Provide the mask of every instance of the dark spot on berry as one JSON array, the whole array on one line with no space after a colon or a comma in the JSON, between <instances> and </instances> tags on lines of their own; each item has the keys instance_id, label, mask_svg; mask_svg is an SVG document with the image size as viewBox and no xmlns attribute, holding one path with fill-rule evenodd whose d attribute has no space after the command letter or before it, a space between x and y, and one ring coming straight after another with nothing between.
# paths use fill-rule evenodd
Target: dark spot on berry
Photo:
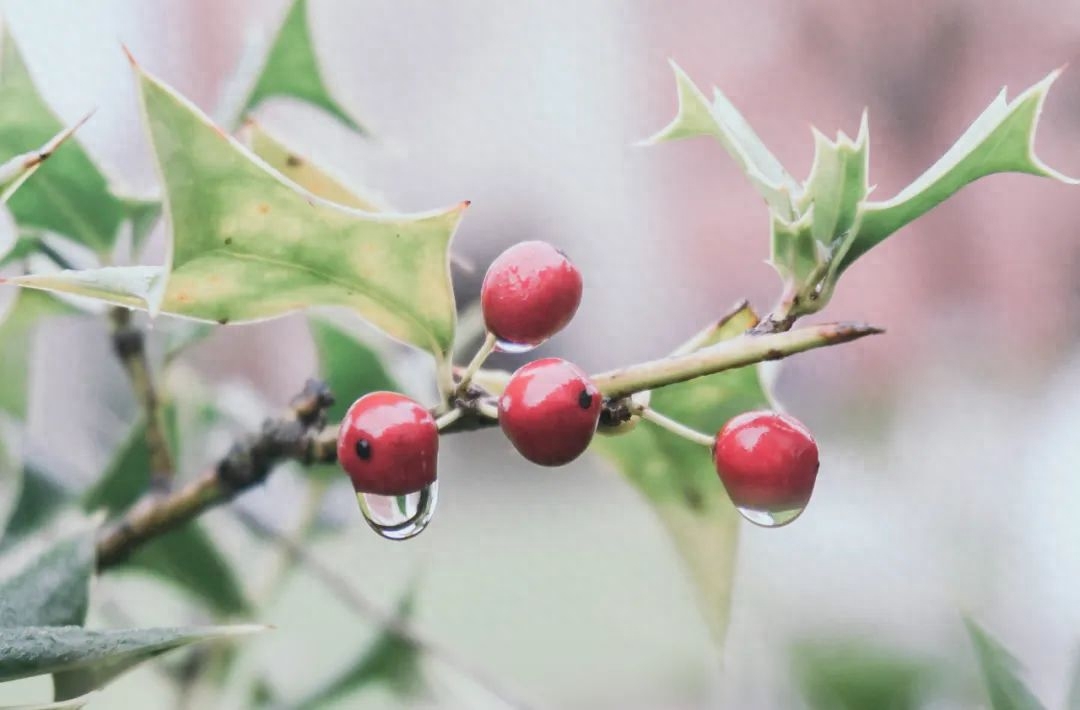
<instances>
[{"instance_id":1,"label":"dark spot on berry","mask_svg":"<svg viewBox=\"0 0 1080 710\"><path fill-rule=\"evenodd\" d=\"M579 406L583 409L588 410L592 406L593 400L593 395L586 389L582 389L578 399Z\"/></svg>"},{"instance_id":2,"label":"dark spot on berry","mask_svg":"<svg viewBox=\"0 0 1080 710\"><path fill-rule=\"evenodd\" d=\"M355 448L358 457L363 460L370 460L372 453L371 443L366 439L361 439L357 441Z\"/></svg>"},{"instance_id":3,"label":"dark spot on berry","mask_svg":"<svg viewBox=\"0 0 1080 710\"><path fill-rule=\"evenodd\" d=\"M289 154L286 159L286 164L290 167L298 167L304 163L297 155Z\"/></svg>"}]
</instances>

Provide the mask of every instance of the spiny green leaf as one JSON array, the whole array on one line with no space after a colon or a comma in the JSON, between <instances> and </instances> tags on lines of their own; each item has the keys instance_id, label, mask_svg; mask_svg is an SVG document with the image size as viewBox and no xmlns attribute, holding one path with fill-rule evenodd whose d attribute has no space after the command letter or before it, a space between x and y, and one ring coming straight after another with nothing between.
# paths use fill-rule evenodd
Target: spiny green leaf
<instances>
[{"instance_id":1,"label":"spiny green leaf","mask_svg":"<svg viewBox=\"0 0 1080 710\"><path fill-rule=\"evenodd\" d=\"M349 115L333 97L324 81L310 32L307 0L293 0L282 25L275 38L266 61L249 96L243 106L243 112L250 111L265 99L273 97L290 97L309 103L326 111L357 132L364 133L364 129Z\"/></svg>"},{"instance_id":2,"label":"spiny green leaf","mask_svg":"<svg viewBox=\"0 0 1080 710\"><path fill-rule=\"evenodd\" d=\"M314 305L337 305L351 308L390 336L432 352L442 362L453 344L456 315L448 261L449 244L467 202L444 211L410 215L365 213L333 204L297 189L217 128L202 113L168 87L139 70L138 77L151 137L166 186L166 205L174 236L169 267L132 267L62 272L15 278L10 281L28 287L87 295L114 303L209 321L232 322L264 319Z\"/></svg>"},{"instance_id":3,"label":"spiny green leaf","mask_svg":"<svg viewBox=\"0 0 1080 710\"><path fill-rule=\"evenodd\" d=\"M954 194L964 186L993 173L1014 172L1049 177L1072 185L1078 182L1044 164L1034 153L1034 141L1038 120L1049 88L1061 70L1053 72L1009 103L1004 89L949 150L927 171L892 199L881 202L866 202L860 207L857 226L847 246L836 260L836 274L841 273L861 256L900 228L921 216Z\"/></svg>"},{"instance_id":4,"label":"spiny green leaf","mask_svg":"<svg viewBox=\"0 0 1080 710\"><path fill-rule=\"evenodd\" d=\"M993 710L1043 710L1043 706L1020 679L1021 667L1017 660L973 620L966 618L964 621L979 663Z\"/></svg>"},{"instance_id":5,"label":"spiny green leaf","mask_svg":"<svg viewBox=\"0 0 1080 710\"><path fill-rule=\"evenodd\" d=\"M263 626L240 626L177 628L157 628L126 630L88 630L75 626L58 627L26 627L0 630L0 647L5 651L0 656L0 682L53 673L57 701L73 698L100 687L132 667L168 651L188 644L225 638L265 630Z\"/></svg>"},{"instance_id":6,"label":"spiny green leaf","mask_svg":"<svg viewBox=\"0 0 1080 710\"><path fill-rule=\"evenodd\" d=\"M83 149L75 141L71 141L47 160L32 180L21 188L7 203L19 226L40 228L66 236L87 246L100 254L108 254L114 244L123 215L119 202L109 192L106 180ZM5 24L0 40L0 156L13 156L45 144L64 131L64 127L43 100L34 85L16 45Z\"/></svg>"},{"instance_id":7,"label":"spiny green leaf","mask_svg":"<svg viewBox=\"0 0 1080 710\"><path fill-rule=\"evenodd\" d=\"M739 516L717 477L707 449L643 421L624 435L594 438L594 447L611 460L653 507L672 536L696 586L704 614L715 641L722 645L728 622L739 522ZM757 367L746 367L662 388L651 393L651 408L701 431L715 432L729 418L741 412L772 406L766 387ZM724 319L694 344L697 349L740 334L756 323L757 317L745 305Z\"/></svg>"},{"instance_id":8,"label":"spiny green leaf","mask_svg":"<svg viewBox=\"0 0 1080 710\"><path fill-rule=\"evenodd\" d=\"M370 212L385 211L375 199L361 194L357 188L347 185L343 180L299 153L268 132L261 124L253 120L247 120L240 134L240 139L260 158L292 182L315 195L340 205Z\"/></svg>"},{"instance_id":9,"label":"spiny green leaf","mask_svg":"<svg viewBox=\"0 0 1080 710\"><path fill-rule=\"evenodd\" d=\"M653 144L663 141L705 135L716 138L736 162L775 214L787 221L796 218L793 202L800 194L801 188L782 166L778 160L765 146L746 120L726 97L717 88L711 103L679 66L671 62L676 78L679 102L678 113L671 123L645 143Z\"/></svg>"},{"instance_id":10,"label":"spiny green leaf","mask_svg":"<svg viewBox=\"0 0 1080 710\"><path fill-rule=\"evenodd\" d=\"M35 329L45 317L71 314L76 312L73 308L46 294L27 291L19 293L0 326L0 411L5 412L18 419L25 417L27 388L30 375L30 357Z\"/></svg>"},{"instance_id":11,"label":"spiny green leaf","mask_svg":"<svg viewBox=\"0 0 1080 710\"><path fill-rule=\"evenodd\" d=\"M89 117L89 115L75 125L60 132L44 145L35 150L18 155L8 160L0 166L0 203L6 203L20 186L48 159L64 144Z\"/></svg>"},{"instance_id":12,"label":"spiny green leaf","mask_svg":"<svg viewBox=\"0 0 1080 710\"><path fill-rule=\"evenodd\" d=\"M815 158L801 198L799 207L801 214L813 207L812 231L815 240L827 248L846 237L855 225L859 206L868 194L868 161L869 155L868 116L864 110L858 134L854 142L841 132L836 141L831 141L818 131L814 129L815 147Z\"/></svg>"},{"instance_id":13,"label":"spiny green leaf","mask_svg":"<svg viewBox=\"0 0 1080 710\"><path fill-rule=\"evenodd\" d=\"M232 568L203 527L197 521L162 535L138 549L124 564L154 573L175 583L206 603L218 613L229 615L241 614L249 610L250 606L240 582ZM126 509L138 499L145 489L150 468L150 457L145 435L145 423L139 423L134 428L97 484L84 494L82 504L85 511L105 510L112 515Z\"/></svg>"},{"instance_id":14,"label":"spiny green leaf","mask_svg":"<svg viewBox=\"0 0 1080 710\"><path fill-rule=\"evenodd\" d=\"M413 696L422 689L424 684L421 662L421 650L413 643L390 630L384 630L355 660L346 671L300 703L295 707L314 708L324 706L347 697L357 691L375 684L384 684L396 693L406 697ZM396 620L405 621L413 616L415 605L415 588L411 588L399 601L396 613Z\"/></svg>"},{"instance_id":15,"label":"spiny green leaf","mask_svg":"<svg viewBox=\"0 0 1080 710\"><path fill-rule=\"evenodd\" d=\"M21 556L21 546L10 549L0 561L0 569L13 564L15 569L3 570L7 576L0 580L0 629L24 626L57 626L80 625L84 622L88 606L89 583L94 567L94 537L85 530L80 530L78 534L63 539L28 559L12 560L16 556Z\"/></svg>"},{"instance_id":16,"label":"spiny green leaf","mask_svg":"<svg viewBox=\"0 0 1080 710\"><path fill-rule=\"evenodd\" d=\"M789 222L773 214L771 222L771 255L770 262L780 275L788 288L797 287L806 283L819 269L825 258L824 251L815 240L813 227L814 209L810 208L800 219L794 222Z\"/></svg>"}]
</instances>

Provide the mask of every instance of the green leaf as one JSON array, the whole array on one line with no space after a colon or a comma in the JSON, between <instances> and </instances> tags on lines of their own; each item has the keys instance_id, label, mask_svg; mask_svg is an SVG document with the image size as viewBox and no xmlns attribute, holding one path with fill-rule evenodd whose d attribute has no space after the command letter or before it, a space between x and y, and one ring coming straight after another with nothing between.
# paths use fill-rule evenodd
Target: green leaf
<instances>
[{"instance_id":1,"label":"green leaf","mask_svg":"<svg viewBox=\"0 0 1080 710\"><path fill-rule=\"evenodd\" d=\"M5 651L0 656L0 682L53 673L57 700L74 698L100 687L127 670L160 654L189 644L231 637L263 630L263 626L242 626L175 628L158 628L127 630L88 630L75 626L58 627L32 627L0 629L0 647Z\"/></svg>"},{"instance_id":2,"label":"green leaf","mask_svg":"<svg viewBox=\"0 0 1080 710\"><path fill-rule=\"evenodd\" d=\"M16 568L0 579L0 627L7 628L22 626L59 626L80 625L84 622L88 607L89 582L94 570L94 537L85 530L80 530L78 534L64 539L26 560L12 558L21 555L21 546L9 550L0 561L0 568L12 565Z\"/></svg>"},{"instance_id":3,"label":"green leaf","mask_svg":"<svg viewBox=\"0 0 1080 710\"><path fill-rule=\"evenodd\" d=\"M350 696L354 692L375 684L384 684L397 694L404 697L415 696L424 686L421 659L421 650L413 643L390 630L384 630L355 660L345 672L295 706L309 708L321 707ZM405 621L413 616L415 605L415 588L411 588L399 601L395 617L397 621Z\"/></svg>"},{"instance_id":4,"label":"green leaf","mask_svg":"<svg viewBox=\"0 0 1080 710\"><path fill-rule=\"evenodd\" d=\"M31 464L25 464L22 469L19 493L0 540L0 550L3 550L45 525L64 505L68 498L68 493L50 478Z\"/></svg>"},{"instance_id":5,"label":"green leaf","mask_svg":"<svg viewBox=\"0 0 1080 710\"><path fill-rule=\"evenodd\" d=\"M327 413L332 421L340 420L352 402L364 394L375 391L401 391L400 387L389 374L375 351L351 333L318 316L312 316L309 320L309 326L318 353L320 377L328 384L336 399L335 403Z\"/></svg>"},{"instance_id":6,"label":"green leaf","mask_svg":"<svg viewBox=\"0 0 1080 710\"><path fill-rule=\"evenodd\" d=\"M937 680L937 673L931 663L895 652L860 643L822 644L797 646L793 655L794 676L807 706L813 710L915 710L924 707L927 687Z\"/></svg>"},{"instance_id":7,"label":"green leaf","mask_svg":"<svg viewBox=\"0 0 1080 710\"><path fill-rule=\"evenodd\" d=\"M595 449L612 460L629 481L648 500L668 530L693 579L706 620L717 644L722 644L728 622L734 566L740 517L717 478L707 449L642 421L631 431L623 435L594 438ZM773 406L758 367L746 367L662 388L651 393L651 408L698 430L712 432L737 413ZM697 349L739 335L758 321L749 307L744 306L718 323L709 336L694 343Z\"/></svg>"},{"instance_id":8,"label":"green leaf","mask_svg":"<svg viewBox=\"0 0 1080 710\"><path fill-rule=\"evenodd\" d=\"M855 225L859 206L869 193L868 166L869 153L868 116L864 110L858 134L854 142L841 132L836 141L831 141L817 130L813 131L815 142L815 158L800 201L799 211L804 214L812 207L812 230L814 239L825 247L831 247L846 237Z\"/></svg>"},{"instance_id":9,"label":"green leaf","mask_svg":"<svg viewBox=\"0 0 1080 710\"><path fill-rule=\"evenodd\" d=\"M0 325L0 412L5 412L17 419L22 419L25 415L27 403L27 387L30 376L30 357L35 329L45 317L75 313L75 309L45 294L26 291L18 294L17 299Z\"/></svg>"},{"instance_id":10,"label":"green leaf","mask_svg":"<svg viewBox=\"0 0 1080 710\"><path fill-rule=\"evenodd\" d=\"M44 163L33 179L21 188L7 204L20 227L35 227L61 234L85 245L100 254L108 254L114 245L123 215L120 203L109 191L106 180L83 149L73 140ZM64 127L41 97L34 85L16 45L5 24L0 41L0 155L16 155L45 144L63 131Z\"/></svg>"},{"instance_id":11,"label":"green leaf","mask_svg":"<svg viewBox=\"0 0 1080 710\"><path fill-rule=\"evenodd\" d=\"M773 214L771 222L771 263L784 281L787 288L796 288L810 281L818 271L825 258L823 251L815 240L813 226L814 209L811 209L795 222L789 222Z\"/></svg>"},{"instance_id":12,"label":"green leaf","mask_svg":"<svg viewBox=\"0 0 1080 710\"><path fill-rule=\"evenodd\" d=\"M23 286L87 295L115 303L207 321L228 322L260 320L318 304L349 307L391 336L431 352L444 361L453 343L456 315L448 261L449 244L467 202L444 211L410 215L365 213L330 203L294 187L215 126L193 106L157 80L138 71L141 94L155 152L166 186L166 206L174 237L169 267L133 267L62 272L10 279Z\"/></svg>"},{"instance_id":13,"label":"green leaf","mask_svg":"<svg viewBox=\"0 0 1080 710\"><path fill-rule=\"evenodd\" d=\"M175 583L206 603L219 613L229 616L249 612L250 606L240 581L203 526L194 522L160 536L139 548L124 564L154 573ZM134 428L97 484L85 493L82 500L83 509L89 512L104 510L113 515L120 513L136 502L145 490L150 469L149 452L145 436L145 424L140 422Z\"/></svg>"},{"instance_id":14,"label":"green leaf","mask_svg":"<svg viewBox=\"0 0 1080 710\"><path fill-rule=\"evenodd\" d=\"M671 62L676 78L679 103L678 113L669 125L645 142L649 144L703 135L715 137L736 162L775 215L789 221L797 217L793 202L800 195L801 187L786 171L775 156L768 150L746 120L733 105L718 89L714 89L714 98L711 103L679 66Z\"/></svg>"},{"instance_id":15,"label":"green leaf","mask_svg":"<svg viewBox=\"0 0 1080 710\"><path fill-rule=\"evenodd\" d=\"M11 158L0 166L0 203L6 203L20 186L48 160L75 132L89 117L89 115L75 125L63 130L39 148Z\"/></svg>"},{"instance_id":16,"label":"green leaf","mask_svg":"<svg viewBox=\"0 0 1080 710\"><path fill-rule=\"evenodd\" d=\"M254 108L264 100L273 97L290 97L319 107L337 118L350 128L361 133L366 132L341 106L333 97L324 81L310 32L307 0L293 0L282 25L275 38L266 61L249 96L243 105L242 112L246 113Z\"/></svg>"},{"instance_id":17,"label":"green leaf","mask_svg":"<svg viewBox=\"0 0 1080 710\"><path fill-rule=\"evenodd\" d=\"M1012 656L992 637L971 619L965 618L965 624L977 657L981 669L992 710L1042 710L1043 706L1020 679L1021 668L1019 662Z\"/></svg>"},{"instance_id":18,"label":"green leaf","mask_svg":"<svg viewBox=\"0 0 1080 710\"><path fill-rule=\"evenodd\" d=\"M326 169L315 164L309 159L290 148L280 140L272 135L259 123L253 120L248 120L241 131L240 138L257 156L292 182L315 195L340 205L370 212L384 211L374 198L366 196Z\"/></svg>"},{"instance_id":19,"label":"green leaf","mask_svg":"<svg viewBox=\"0 0 1080 710\"><path fill-rule=\"evenodd\" d=\"M1037 125L1045 98L1060 70L1054 72L1009 103L1004 89L949 150L921 176L889 201L864 203L859 211L858 224L846 248L836 260L836 274L841 273L868 251L900 228L920 217L970 183L994 173L1013 172L1049 177L1070 184L1078 184L1075 180L1047 166L1034 153L1034 142Z\"/></svg>"}]
</instances>

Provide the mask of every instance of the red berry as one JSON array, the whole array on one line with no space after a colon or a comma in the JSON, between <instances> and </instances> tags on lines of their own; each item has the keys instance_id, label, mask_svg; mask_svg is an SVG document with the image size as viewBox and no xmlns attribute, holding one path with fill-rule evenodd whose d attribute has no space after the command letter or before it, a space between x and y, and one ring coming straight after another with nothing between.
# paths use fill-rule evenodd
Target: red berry
<instances>
[{"instance_id":1,"label":"red berry","mask_svg":"<svg viewBox=\"0 0 1080 710\"><path fill-rule=\"evenodd\" d=\"M337 447L338 462L349 475L356 492L390 496L404 495L419 491L435 481L439 435L433 416L418 403L400 394L389 392L373 392L358 399L348 410L341 424Z\"/></svg>"},{"instance_id":2,"label":"red berry","mask_svg":"<svg viewBox=\"0 0 1080 710\"><path fill-rule=\"evenodd\" d=\"M573 317L580 303L583 286L581 274L566 255L549 244L541 241L525 241L510 247L494 260L486 273L481 290L482 309L487 329L501 341L508 343L535 346L549 338L564 327Z\"/></svg>"},{"instance_id":3,"label":"red berry","mask_svg":"<svg viewBox=\"0 0 1080 710\"><path fill-rule=\"evenodd\" d=\"M596 430L602 403L601 393L578 367L560 358L545 358L526 364L513 374L498 402L500 426L515 448L527 459L539 465L556 466L569 463L586 450Z\"/></svg>"},{"instance_id":4,"label":"red berry","mask_svg":"<svg viewBox=\"0 0 1080 710\"><path fill-rule=\"evenodd\" d=\"M713 452L715 467L733 503L739 508L771 514L801 511L807 504L811 496L819 466L819 458L817 444L808 430L801 422L785 414L767 411L755 411L738 415L732 419L717 433ZM784 516L773 520L778 523L795 519Z\"/></svg>"}]
</instances>

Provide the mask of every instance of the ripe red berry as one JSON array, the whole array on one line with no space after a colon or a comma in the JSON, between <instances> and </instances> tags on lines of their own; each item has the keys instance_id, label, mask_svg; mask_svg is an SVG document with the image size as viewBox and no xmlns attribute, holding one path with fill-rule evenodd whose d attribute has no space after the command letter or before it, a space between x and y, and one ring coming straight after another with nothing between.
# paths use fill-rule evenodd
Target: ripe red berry
<instances>
[{"instance_id":1,"label":"ripe red berry","mask_svg":"<svg viewBox=\"0 0 1080 710\"><path fill-rule=\"evenodd\" d=\"M348 410L341 424L337 447L338 462L349 476L357 492L389 496L405 495L419 491L435 481L439 435L433 416L424 408L406 396L392 392L373 392L358 399Z\"/></svg>"},{"instance_id":2,"label":"ripe red berry","mask_svg":"<svg viewBox=\"0 0 1080 710\"><path fill-rule=\"evenodd\" d=\"M601 393L577 366L558 358L545 358L526 364L513 374L498 402L500 426L515 448L527 459L539 465L556 466L569 463L586 450L596 430L602 403Z\"/></svg>"},{"instance_id":3,"label":"ripe red berry","mask_svg":"<svg viewBox=\"0 0 1080 710\"><path fill-rule=\"evenodd\" d=\"M503 343L530 346L538 345L563 328L572 318L580 303L583 286L581 274L566 255L549 244L541 241L525 241L510 247L494 260L487 271L481 289L481 302L486 328Z\"/></svg>"},{"instance_id":4,"label":"ripe red berry","mask_svg":"<svg viewBox=\"0 0 1080 710\"><path fill-rule=\"evenodd\" d=\"M767 411L755 411L738 415L732 419L717 433L713 452L715 467L732 501L753 523L777 525L792 521L809 502L819 467L818 447L811 434L801 422L785 414ZM765 514L756 517L755 512Z\"/></svg>"}]
</instances>

